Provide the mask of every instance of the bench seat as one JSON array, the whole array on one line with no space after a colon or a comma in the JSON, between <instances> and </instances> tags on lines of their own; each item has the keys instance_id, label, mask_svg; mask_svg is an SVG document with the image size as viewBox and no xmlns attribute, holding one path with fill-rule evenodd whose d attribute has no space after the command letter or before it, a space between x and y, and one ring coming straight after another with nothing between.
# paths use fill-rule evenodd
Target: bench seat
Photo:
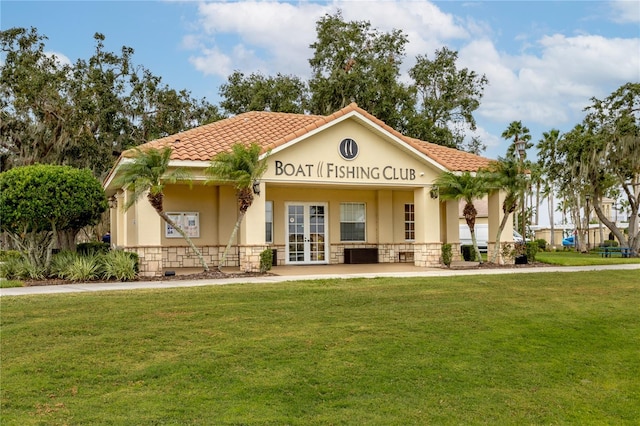
<instances>
[{"instance_id":1,"label":"bench seat","mask_svg":"<svg viewBox=\"0 0 640 426\"><path fill-rule=\"evenodd\" d=\"M378 248L344 248L344 264L367 264L378 263Z\"/></svg>"},{"instance_id":2,"label":"bench seat","mask_svg":"<svg viewBox=\"0 0 640 426\"><path fill-rule=\"evenodd\" d=\"M620 256L624 258L628 258L630 255L630 249L627 247L601 247L598 251L597 253L601 255L601 257L610 257L613 255L619 254Z\"/></svg>"}]
</instances>

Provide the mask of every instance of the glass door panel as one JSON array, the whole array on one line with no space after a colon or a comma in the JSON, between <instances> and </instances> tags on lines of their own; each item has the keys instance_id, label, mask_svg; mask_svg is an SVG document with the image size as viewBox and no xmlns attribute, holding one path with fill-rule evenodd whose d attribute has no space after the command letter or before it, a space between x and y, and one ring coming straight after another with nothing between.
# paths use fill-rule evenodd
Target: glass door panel
<instances>
[{"instance_id":1,"label":"glass door panel","mask_svg":"<svg viewBox=\"0 0 640 426\"><path fill-rule=\"evenodd\" d=\"M326 204L322 203L298 203L287 205L287 226L288 232L286 257L289 263L326 263L328 256L328 246L326 243L326 226L327 222L326 211Z\"/></svg>"}]
</instances>

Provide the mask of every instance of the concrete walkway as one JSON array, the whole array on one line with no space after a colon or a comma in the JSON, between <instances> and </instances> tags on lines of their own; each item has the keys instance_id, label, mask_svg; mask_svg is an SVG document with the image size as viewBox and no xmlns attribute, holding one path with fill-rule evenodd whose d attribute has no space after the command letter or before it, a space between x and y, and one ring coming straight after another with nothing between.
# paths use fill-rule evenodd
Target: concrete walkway
<instances>
[{"instance_id":1,"label":"concrete walkway","mask_svg":"<svg viewBox=\"0 0 640 426\"><path fill-rule=\"evenodd\" d=\"M0 289L0 297L28 295L70 293L149 289L156 289L252 283L257 284L275 283L305 280L389 277L433 277L487 275L529 273L574 272L609 270L640 270L640 264L597 265L589 266L561 267L537 267L470 269L420 268L407 264L372 264L367 265L324 265L302 266L276 266L270 271L272 275L251 277L213 279L119 282L95 283L79 283L60 285L6 288ZM640 273L636 282L640 285ZM454 265L462 268L466 265Z\"/></svg>"}]
</instances>

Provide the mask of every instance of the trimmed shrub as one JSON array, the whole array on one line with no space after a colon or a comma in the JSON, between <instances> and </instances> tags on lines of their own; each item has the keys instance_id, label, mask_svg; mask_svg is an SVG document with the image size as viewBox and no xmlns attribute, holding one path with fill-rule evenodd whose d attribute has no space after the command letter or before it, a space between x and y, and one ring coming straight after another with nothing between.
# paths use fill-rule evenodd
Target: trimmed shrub
<instances>
[{"instance_id":1,"label":"trimmed shrub","mask_svg":"<svg viewBox=\"0 0 640 426\"><path fill-rule=\"evenodd\" d=\"M476 254L473 245L462 245L461 248L462 255L464 260L467 261L475 261L476 259Z\"/></svg>"},{"instance_id":2,"label":"trimmed shrub","mask_svg":"<svg viewBox=\"0 0 640 426\"><path fill-rule=\"evenodd\" d=\"M260 255L260 273L264 273L268 271L272 268L273 262L273 250L269 248L263 250Z\"/></svg>"},{"instance_id":3,"label":"trimmed shrub","mask_svg":"<svg viewBox=\"0 0 640 426\"><path fill-rule=\"evenodd\" d=\"M544 251L546 250L547 242L545 239L536 239L535 241L538 246L539 250L540 251Z\"/></svg>"},{"instance_id":4,"label":"trimmed shrub","mask_svg":"<svg viewBox=\"0 0 640 426\"><path fill-rule=\"evenodd\" d=\"M452 248L451 244L446 243L442 245L441 250L442 261L445 266L450 267L452 260Z\"/></svg>"},{"instance_id":5,"label":"trimmed shrub","mask_svg":"<svg viewBox=\"0 0 640 426\"><path fill-rule=\"evenodd\" d=\"M531 241L533 242L527 242L526 245L526 251L525 251L527 258L528 263L535 262L537 252L539 251L539 246L537 242L535 241Z\"/></svg>"},{"instance_id":6,"label":"trimmed shrub","mask_svg":"<svg viewBox=\"0 0 640 426\"><path fill-rule=\"evenodd\" d=\"M91 242L81 243L77 245L77 249L78 254L84 255L99 254L107 254L110 250L110 244L101 242L93 241L95 242Z\"/></svg>"},{"instance_id":7,"label":"trimmed shrub","mask_svg":"<svg viewBox=\"0 0 640 426\"><path fill-rule=\"evenodd\" d=\"M103 277L106 279L115 279L119 281L129 281L135 279L137 275L137 264L135 259L130 252L126 252L121 250L114 250L102 256L102 261Z\"/></svg>"},{"instance_id":8,"label":"trimmed shrub","mask_svg":"<svg viewBox=\"0 0 640 426\"><path fill-rule=\"evenodd\" d=\"M602 243L602 247L616 247L619 245L618 241L614 240L606 240Z\"/></svg>"}]
</instances>

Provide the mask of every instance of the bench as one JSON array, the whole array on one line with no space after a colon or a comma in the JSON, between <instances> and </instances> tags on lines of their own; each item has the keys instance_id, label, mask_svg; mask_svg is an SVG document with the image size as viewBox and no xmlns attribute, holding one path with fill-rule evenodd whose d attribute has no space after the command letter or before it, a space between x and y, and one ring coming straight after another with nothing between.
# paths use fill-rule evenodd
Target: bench
<instances>
[{"instance_id":1,"label":"bench","mask_svg":"<svg viewBox=\"0 0 640 426\"><path fill-rule=\"evenodd\" d=\"M627 247L600 247L597 253L601 255L601 257L610 257L613 255L619 254L620 256L624 258L628 258L630 255L630 249Z\"/></svg>"},{"instance_id":2,"label":"bench","mask_svg":"<svg viewBox=\"0 0 640 426\"><path fill-rule=\"evenodd\" d=\"M378 248L344 248L344 264L367 264L378 263Z\"/></svg>"}]
</instances>

